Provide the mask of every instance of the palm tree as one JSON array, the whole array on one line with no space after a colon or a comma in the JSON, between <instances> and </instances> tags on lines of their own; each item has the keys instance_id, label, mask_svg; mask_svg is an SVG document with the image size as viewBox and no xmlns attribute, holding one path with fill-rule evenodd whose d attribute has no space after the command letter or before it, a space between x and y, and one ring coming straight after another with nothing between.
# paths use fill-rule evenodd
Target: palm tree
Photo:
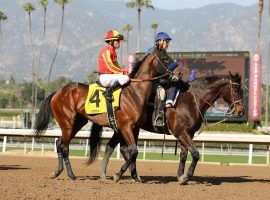
<instances>
[{"instance_id":1,"label":"palm tree","mask_svg":"<svg viewBox=\"0 0 270 200\"><path fill-rule=\"evenodd\" d=\"M1 39L3 42L3 37L2 33L1 24L2 21L7 20L7 17L5 13L0 10L0 33Z\"/></svg>"},{"instance_id":2,"label":"palm tree","mask_svg":"<svg viewBox=\"0 0 270 200\"><path fill-rule=\"evenodd\" d=\"M157 27L158 29L158 24L157 23L153 23L151 26L152 29L153 27L154 33L154 41L155 39L156 33Z\"/></svg>"},{"instance_id":3,"label":"palm tree","mask_svg":"<svg viewBox=\"0 0 270 200\"><path fill-rule=\"evenodd\" d=\"M35 74L34 63L35 53L33 48L32 35L32 31L31 16L31 12L35 10L35 8L33 4L31 3L25 3L23 6L24 10L28 13L29 21L29 34L30 42L32 53L32 92L31 101L32 107L34 108L34 91L35 85L34 87ZM32 128L34 124L34 113L35 113L34 109L33 110L32 117Z\"/></svg>"},{"instance_id":4,"label":"palm tree","mask_svg":"<svg viewBox=\"0 0 270 200\"><path fill-rule=\"evenodd\" d=\"M37 80L38 80L38 75L40 67L42 57L43 53L44 46L46 34L46 24L47 12L48 0L40 0L40 4L43 8L44 9L43 26L44 24L43 29L43 39L40 52L38 64L37 71L36 75L37 74L36 80ZM37 81L36 82L35 87L34 104L34 109L36 109L37 101L37 92L38 86Z\"/></svg>"},{"instance_id":5,"label":"palm tree","mask_svg":"<svg viewBox=\"0 0 270 200\"><path fill-rule=\"evenodd\" d=\"M260 50L260 44L261 28L262 18L263 4L263 0L258 0L258 8L259 22L258 26L257 41L257 45L256 49L257 53L261 53L259 52Z\"/></svg>"},{"instance_id":6,"label":"palm tree","mask_svg":"<svg viewBox=\"0 0 270 200\"><path fill-rule=\"evenodd\" d=\"M140 29L141 29L140 25L141 25L140 21L141 15L141 11L142 7L151 8L154 10L154 8L151 4L151 0L131 0L131 1L127 3L127 7L132 8L137 8L138 16L137 14L138 18L138 29L137 46L137 51L140 52Z\"/></svg>"},{"instance_id":7,"label":"palm tree","mask_svg":"<svg viewBox=\"0 0 270 200\"><path fill-rule=\"evenodd\" d=\"M71 0L55 0L55 2L61 6L62 10L61 24L60 31L56 47L56 49L52 62L50 66L49 72L47 80L47 84L49 86L50 78L51 74L54 63L57 55L60 41L63 29L64 20L65 6L67 4L71 2ZM45 98L48 94L48 86L47 87L45 95Z\"/></svg>"},{"instance_id":8,"label":"palm tree","mask_svg":"<svg viewBox=\"0 0 270 200\"><path fill-rule=\"evenodd\" d=\"M39 58L38 69L39 69L42 56L43 52L44 45L46 33L46 22L47 10L48 0L40 0L40 3L44 10L43 25L44 25L43 28L43 39L41 49Z\"/></svg>"},{"instance_id":9,"label":"palm tree","mask_svg":"<svg viewBox=\"0 0 270 200\"><path fill-rule=\"evenodd\" d=\"M129 24L128 24L123 27L123 31L127 32L126 33L126 53L128 56L129 50L129 33L132 29L133 27Z\"/></svg>"}]
</instances>

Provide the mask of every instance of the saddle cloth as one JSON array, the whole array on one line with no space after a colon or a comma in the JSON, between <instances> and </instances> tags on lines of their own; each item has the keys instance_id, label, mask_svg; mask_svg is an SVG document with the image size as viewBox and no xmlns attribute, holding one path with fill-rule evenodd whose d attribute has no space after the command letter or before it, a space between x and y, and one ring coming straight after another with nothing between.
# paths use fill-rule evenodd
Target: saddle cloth
<instances>
[{"instance_id":1,"label":"saddle cloth","mask_svg":"<svg viewBox=\"0 0 270 200\"><path fill-rule=\"evenodd\" d=\"M96 84L93 84L89 85L89 89L87 98L85 104L85 108L86 114L95 114L106 113L107 111L106 102L105 98L102 93L107 89L104 87L102 87L95 83ZM120 88L113 92L113 96L114 102L113 100L112 104L115 110L118 108L119 108L120 100L120 96L122 89Z\"/></svg>"}]
</instances>

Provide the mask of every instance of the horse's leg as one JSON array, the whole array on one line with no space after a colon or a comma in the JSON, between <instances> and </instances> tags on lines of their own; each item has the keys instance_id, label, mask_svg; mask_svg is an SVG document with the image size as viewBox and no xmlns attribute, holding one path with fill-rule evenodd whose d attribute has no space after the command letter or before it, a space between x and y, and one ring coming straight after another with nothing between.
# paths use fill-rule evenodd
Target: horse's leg
<instances>
[{"instance_id":1,"label":"horse's leg","mask_svg":"<svg viewBox=\"0 0 270 200\"><path fill-rule=\"evenodd\" d=\"M180 183L182 184L186 184L189 180L194 174L195 169L198 161L200 157L198 151L193 144L192 138L186 133L186 134L181 135L179 139L183 146L186 147L191 154L192 158L192 161L189 167L187 172L179 178Z\"/></svg>"},{"instance_id":2,"label":"horse's leg","mask_svg":"<svg viewBox=\"0 0 270 200\"><path fill-rule=\"evenodd\" d=\"M115 148L118 143L120 142L119 139L118 135L115 133L114 133L113 137L110 139L106 146L105 151L103 158L103 160L99 171L100 173L100 178L102 179L106 179L106 171L109 160L109 159Z\"/></svg>"},{"instance_id":3,"label":"horse's leg","mask_svg":"<svg viewBox=\"0 0 270 200\"><path fill-rule=\"evenodd\" d=\"M179 142L181 150L180 155L180 159L179 166L177 174L177 179L179 182L179 178L184 174L185 165L187 158L188 152L187 148L184 147L181 143L182 142Z\"/></svg>"},{"instance_id":4,"label":"horse's leg","mask_svg":"<svg viewBox=\"0 0 270 200\"><path fill-rule=\"evenodd\" d=\"M88 120L80 115L77 115L71 128L65 128L60 126L62 131L62 144L60 150L61 148L62 157L63 157L67 172L68 177L73 180L77 179L72 170L69 158L69 146L71 139L73 139L78 131L88 122Z\"/></svg>"},{"instance_id":5,"label":"horse's leg","mask_svg":"<svg viewBox=\"0 0 270 200\"><path fill-rule=\"evenodd\" d=\"M72 129L68 128L67 129L63 129L61 127L62 131L63 134L64 132L63 130L65 130L66 135L63 138L63 143L64 145L62 153L66 168L68 177L73 180L77 179L73 172L71 166L69 158L69 147L70 141L74 138L76 134L83 126L87 124L88 120L80 115L77 115L74 122Z\"/></svg>"},{"instance_id":6,"label":"horse's leg","mask_svg":"<svg viewBox=\"0 0 270 200\"><path fill-rule=\"evenodd\" d=\"M136 164L135 164L138 153L138 151L135 139L134 137L135 136L139 133L136 132L139 132L139 128L138 130L134 131L134 136L133 134L132 130L126 130L124 133L122 130L122 134L128 147L128 151L130 156L128 160L126 162L121 168L119 172L114 175L114 181L119 181L124 173L130 165L131 164L133 163L134 164L134 168L132 170L131 168L132 174L135 173L137 174L136 169Z\"/></svg>"},{"instance_id":7,"label":"horse's leg","mask_svg":"<svg viewBox=\"0 0 270 200\"><path fill-rule=\"evenodd\" d=\"M62 136L57 141L57 145L58 163L58 168L53 174L51 178L55 178L59 176L63 170L63 160L64 160L66 167L68 177L72 179L73 180L77 179L76 178L72 171L68 155L69 153L69 145L70 139ZM64 133L63 130L62 128L62 133ZM69 128L68 130L70 130Z\"/></svg>"},{"instance_id":8,"label":"horse's leg","mask_svg":"<svg viewBox=\"0 0 270 200\"><path fill-rule=\"evenodd\" d=\"M62 145L61 142L61 137L59 137L56 142L56 146L58 158L58 168L55 172L54 170L52 177L51 175L51 178L55 178L59 176L63 170L63 159L61 145Z\"/></svg>"},{"instance_id":9,"label":"horse's leg","mask_svg":"<svg viewBox=\"0 0 270 200\"><path fill-rule=\"evenodd\" d=\"M139 182L139 183L143 182L143 181L138 174L136 167L136 161L137 157L136 155L135 161L131 163L130 168L131 177L133 178L135 182ZM137 147L137 143L139 134L139 129L136 129L134 132L134 136L136 144ZM125 160L129 160L128 159L130 156L131 155L127 154L129 157ZM127 149L128 150L126 146L126 153L127 151L128 153Z\"/></svg>"}]
</instances>

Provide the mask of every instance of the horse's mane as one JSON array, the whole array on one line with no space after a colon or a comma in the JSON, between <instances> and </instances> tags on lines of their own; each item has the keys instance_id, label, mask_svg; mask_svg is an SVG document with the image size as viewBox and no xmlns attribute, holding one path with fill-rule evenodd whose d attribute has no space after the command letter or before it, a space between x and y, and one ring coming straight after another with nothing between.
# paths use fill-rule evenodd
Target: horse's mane
<instances>
[{"instance_id":1,"label":"horse's mane","mask_svg":"<svg viewBox=\"0 0 270 200\"><path fill-rule=\"evenodd\" d=\"M138 70L147 57L149 55L146 55L142 58L144 59L141 59L135 62L134 65L134 66L130 74L129 73L130 78L134 78L134 77L136 74Z\"/></svg>"},{"instance_id":2,"label":"horse's mane","mask_svg":"<svg viewBox=\"0 0 270 200\"><path fill-rule=\"evenodd\" d=\"M141 59L135 62L134 66L129 76L131 77L129 78L134 78L134 77L136 74L141 65L143 64L146 59L151 53L150 53L148 54L147 54ZM156 52L160 60L162 60L162 63L163 61L165 65L167 65L169 61L170 58L165 50L156 50ZM161 68L164 70L162 66ZM160 71L159 69L158 71ZM163 73L165 73L164 71Z\"/></svg>"},{"instance_id":3,"label":"horse's mane","mask_svg":"<svg viewBox=\"0 0 270 200\"><path fill-rule=\"evenodd\" d=\"M194 88L200 87L202 89L208 89L212 87L214 82L215 83L217 80L221 80L223 83L228 81L229 79L230 81L230 76L228 75L210 75L208 76L204 76L188 82ZM240 83L241 81L241 77L238 72L233 77L233 81L237 83Z\"/></svg>"}]
</instances>

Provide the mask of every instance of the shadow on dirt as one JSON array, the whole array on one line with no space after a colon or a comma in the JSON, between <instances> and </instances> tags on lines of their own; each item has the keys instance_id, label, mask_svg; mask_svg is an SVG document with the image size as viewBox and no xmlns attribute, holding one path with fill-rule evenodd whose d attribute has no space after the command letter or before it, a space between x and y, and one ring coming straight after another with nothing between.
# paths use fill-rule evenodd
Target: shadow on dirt
<instances>
[{"instance_id":1,"label":"shadow on dirt","mask_svg":"<svg viewBox=\"0 0 270 200\"><path fill-rule=\"evenodd\" d=\"M219 185L223 183L250 183L255 182L266 183L270 183L270 180L268 179L253 179L253 178L249 176L229 177L215 177L211 176L207 177L201 177L195 176L191 178L190 182L192 182L196 184L217 185ZM140 177L147 183L152 184L166 184L172 182L177 182L177 181L176 177L170 176L165 176L167 177L161 176L144 176Z\"/></svg>"},{"instance_id":2,"label":"shadow on dirt","mask_svg":"<svg viewBox=\"0 0 270 200\"><path fill-rule=\"evenodd\" d=\"M20 167L20 165L0 165L0 171L3 170L25 170L25 169L29 170L31 168Z\"/></svg>"}]
</instances>

